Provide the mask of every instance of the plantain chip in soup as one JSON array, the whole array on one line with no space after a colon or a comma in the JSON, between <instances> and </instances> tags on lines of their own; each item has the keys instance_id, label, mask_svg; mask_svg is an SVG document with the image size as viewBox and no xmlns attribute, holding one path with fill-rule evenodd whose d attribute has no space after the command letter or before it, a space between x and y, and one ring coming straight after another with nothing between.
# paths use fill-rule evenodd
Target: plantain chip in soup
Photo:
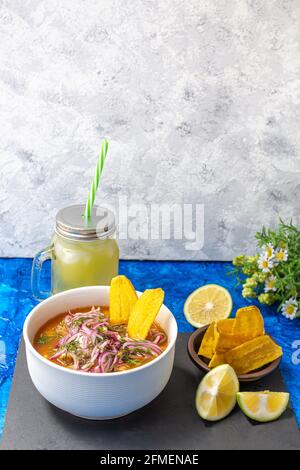
<instances>
[{"instance_id":1,"label":"plantain chip in soup","mask_svg":"<svg viewBox=\"0 0 300 470\"><path fill-rule=\"evenodd\" d=\"M132 339L139 340L143 340L146 338L151 327L163 303L164 297L164 291L160 288L155 289L146 289L143 293L138 299L133 308L132 312L130 313L127 330L129 335Z\"/></svg>"},{"instance_id":2,"label":"plantain chip in soup","mask_svg":"<svg viewBox=\"0 0 300 470\"><path fill-rule=\"evenodd\" d=\"M127 324L129 317L138 298L135 290L130 280L126 276L122 275L118 275L112 279L109 293L110 305L109 312L110 318L110 322L112 325L123 324Z\"/></svg>"}]
</instances>

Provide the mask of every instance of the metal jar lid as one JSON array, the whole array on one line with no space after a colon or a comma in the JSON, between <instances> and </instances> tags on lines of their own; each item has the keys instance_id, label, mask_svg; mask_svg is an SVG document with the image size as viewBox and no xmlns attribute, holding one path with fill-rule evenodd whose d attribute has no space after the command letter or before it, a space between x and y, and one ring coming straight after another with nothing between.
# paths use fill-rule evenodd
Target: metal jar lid
<instances>
[{"instance_id":1,"label":"metal jar lid","mask_svg":"<svg viewBox=\"0 0 300 470\"><path fill-rule=\"evenodd\" d=\"M63 237L74 240L83 241L91 241L99 239L107 238L113 234L115 230L115 218L113 212L108 209L98 206L94 206L91 212L91 219L86 224L84 213L85 209L85 205L73 205L64 208L59 211L56 216L56 232Z\"/></svg>"}]
</instances>

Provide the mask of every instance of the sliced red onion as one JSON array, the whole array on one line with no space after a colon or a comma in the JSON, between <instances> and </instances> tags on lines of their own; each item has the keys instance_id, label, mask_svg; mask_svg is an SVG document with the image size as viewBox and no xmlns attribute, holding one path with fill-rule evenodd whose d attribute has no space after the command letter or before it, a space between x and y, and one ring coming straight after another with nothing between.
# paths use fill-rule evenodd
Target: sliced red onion
<instances>
[{"instance_id":1,"label":"sliced red onion","mask_svg":"<svg viewBox=\"0 0 300 470\"><path fill-rule=\"evenodd\" d=\"M79 334L81 333L77 333L75 334L68 338L68 339L65 344L68 344L76 339L80 338L81 335Z\"/></svg>"},{"instance_id":2,"label":"sliced red onion","mask_svg":"<svg viewBox=\"0 0 300 470\"><path fill-rule=\"evenodd\" d=\"M92 362L88 362L79 369L83 371L88 371L92 368L94 364Z\"/></svg>"},{"instance_id":3,"label":"sliced red onion","mask_svg":"<svg viewBox=\"0 0 300 470\"><path fill-rule=\"evenodd\" d=\"M92 334L92 330L89 328L85 326L81 326L81 330L79 330L85 333L90 336Z\"/></svg>"},{"instance_id":4,"label":"sliced red onion","mask_svg":"<svg viewBox=\"0 0 300 470\"><path fill-rule=\"evenodd\" d=\"M76 355L72 353L70 353L68 354L72 357L73 361L73 365L74 369L78 370L79 368L79 361Z\"/></svg>"},{"instance_id":5,"label":"sliced red onion","mask_svg":"<svg viewBox=\"0 0 300 470\"><path fill-rule=\"evenodd\" d=\"M73 363L71 367L78 370L101 373L111 372L117 369L121 365L126 364L128 359L137 360L141 362L152 357L161 354L162 350L159 345L167 339L165 334L153 328L150 332L147 340L137 341L130 338L123 328L118 331L110 328L108 320L98 307L98 309L93 308L90 312L78 312L74 314L70 313L65 319L66 335L61 338L57 344L57 352L49 359L55 359L63 365L67 365L59 358L66 353L71 358ZM65 349L65 345L77 340L70 351ZM82 320L81 324L77 324L77 320ZM99 332L98 328L103 328L103 331Z\"/></svg>"},{"instance_id":6,"label":"sliced red onion","mask_svg":"<svg viewBox=\"0 0 300 470\"><path fill-rule=\"evenodd\" d=\"M149 349L156 352L157 354L161 354L162 351L160 347L157 345L149 341L138 342L136 341L131 341L123 344L123 348L130 348L128 349L137 348L144 348Z\"/></svg>"},{"instance_id":7,"label":"sliced red onion","mask_svg":"<svg viewBox=\"0 0 300 470\"><path fill-rule=\"evenodd\" d=\"M57 351L54 355L52 355L49 359L51 360L56 359L60 357L67 352L66 351L65 349Z\"/></svg>"},{"instance_id":8,"label":"sliced red onion","mask_svg":"<svg viewBox=\"0 0 300 470\"><path fill-rule=\"evenodd\" d=\"M94 324L92 328L95 329L96 329L103 326L107 326L109 324L108 321L102 321L102 322Z\"/></svg>"},{"instance_id":9,"label":"sliced red onion","mask_svg":"<svg viewBox=\"0 0 300 470\"><path fill-rule=\"evenodd\" d=\"M105 333L107 336L110 336L116 340L120 340L120 338L121 338L119 333L112 331L107 330Z\"/></svg>"}]
</instances>

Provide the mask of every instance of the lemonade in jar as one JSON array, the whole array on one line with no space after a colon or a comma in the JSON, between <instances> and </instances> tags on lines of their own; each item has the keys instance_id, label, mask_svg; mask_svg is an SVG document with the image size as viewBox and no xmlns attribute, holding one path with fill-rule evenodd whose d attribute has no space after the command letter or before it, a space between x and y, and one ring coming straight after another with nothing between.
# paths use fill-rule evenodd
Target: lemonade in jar
<instances>
[{"instance_id":1,"label":"lemonade in jar","mask_svg":"<svg viewBox=\"0 0 300 470\"><path fill-rule=\"evenodd\" d=\"M72 288L95 285L109 285L112 278L118 274L119 251L117 242L115 238L116 227L114 214L109 209L94 206L91 211L91 216L87 223L84 215L85 205L73 205L60 210L56 217L56 226L51 245L40 252L34 257L32 272L32 290L36 299L41 300L52 294ZM42 265L47 259L51 259L51 291L41 291L39 285L40 274Z\"/></svg>"}]
</instances>

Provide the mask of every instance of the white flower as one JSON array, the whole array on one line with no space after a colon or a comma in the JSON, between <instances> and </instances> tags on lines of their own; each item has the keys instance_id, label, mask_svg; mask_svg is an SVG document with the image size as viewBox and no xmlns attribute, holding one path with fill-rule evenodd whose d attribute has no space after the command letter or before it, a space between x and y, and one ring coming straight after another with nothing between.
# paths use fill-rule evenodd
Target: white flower
<instances>
[{"instance_id":1,"label":"white flower","mask_svg":"<svg viewBox=\"0 0 300 470\"><path fill-rule=\"evenodd\" d=\"M282 315L287 318L292 320L293 319L294 319L298 310L298 303L295 298L291 298L285 302L282 307Z\"/></svg>"},{"instance_id":2,"label":"white flower","mask_svg":"<svg viewBox=\"0 0 300 470\"><path fill-rule=\"evenodd\" d=\"M272 291L276 291L276 277L273 275L272 275L265 281L265 285L264 290L266 292Z\"/></svg>"},{"instance_id":3,"label":"white flower","mask_svg":"<svg viewBox=\"0 0 300 470\"><path fill-rule=\"evenodd\" d=\"M271 243L267 243L269 244L263 246L264 254L265 257L269 259L272 259L274 257L275 251L274 247Z\"/></svg>"},{"instance_id":4,"label":"white flower","mask_svg":"<svg viewBox=\"0 0 300 470\"><path fill-rule=\"evenodd\" d=\"M274 265L273 261L269 259L269 258L262 254L259 258L258 261L258 266L262 271L263 272L267 273L268 272L272 269Z\"/></svg>"},{"instance_id":5,"label":"white flower","mask_svg":"<svg viewBox=\"0 0 300 470\"><path fill-rule=\"evenodd\" d=\"M275 259L276 263L281 263L279 262L287 261L288 257L288 253L286 249L277 249L275 253Z\"/></svg>"}]
</instances>

